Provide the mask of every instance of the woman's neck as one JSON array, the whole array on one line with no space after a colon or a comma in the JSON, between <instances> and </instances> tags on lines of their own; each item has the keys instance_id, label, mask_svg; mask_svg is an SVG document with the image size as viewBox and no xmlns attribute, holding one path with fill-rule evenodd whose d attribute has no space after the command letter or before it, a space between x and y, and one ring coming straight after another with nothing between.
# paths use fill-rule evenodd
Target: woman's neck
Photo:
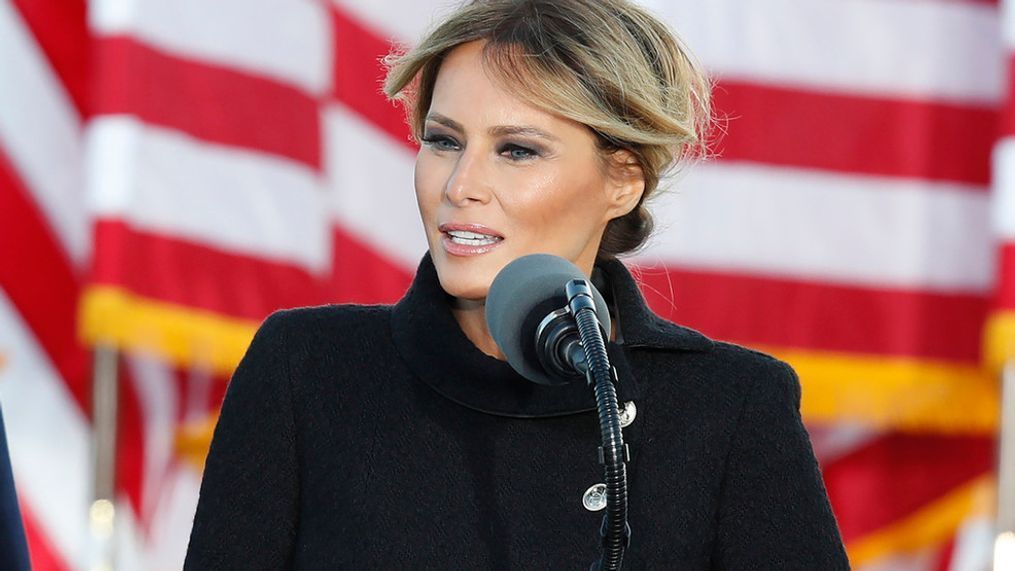
<instances>
[{"instance_id":1,"label":"woman's neck","mask_svg":"<svg viewBox=\"0 0 1015 571\"><path fill-rule=\"evenodd\" d=\"M490 334L485 317L485 300L464 300L456 298L452 302L452 313L467 338L479 349L484 353L500 360L507 360Z\"/></svg>"}]
</instances>

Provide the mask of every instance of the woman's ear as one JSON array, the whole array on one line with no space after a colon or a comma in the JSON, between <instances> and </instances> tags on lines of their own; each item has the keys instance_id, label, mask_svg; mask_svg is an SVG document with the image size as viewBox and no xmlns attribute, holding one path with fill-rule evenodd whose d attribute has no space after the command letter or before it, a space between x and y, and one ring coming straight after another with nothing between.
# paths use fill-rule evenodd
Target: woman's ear
<instances>
[{"instance_id":1,"label":"woman's ear","mask_svg":"<svg viewBox=\"0 0 1015 571\"><path fill-rule=\"evenodd\" d=\"M645 179L643 170L635 155L628 150L620 149L608 155L607 198L608 204L607 221L626 215L637 207L645 190Z\"/></svg>"}]
</instances>

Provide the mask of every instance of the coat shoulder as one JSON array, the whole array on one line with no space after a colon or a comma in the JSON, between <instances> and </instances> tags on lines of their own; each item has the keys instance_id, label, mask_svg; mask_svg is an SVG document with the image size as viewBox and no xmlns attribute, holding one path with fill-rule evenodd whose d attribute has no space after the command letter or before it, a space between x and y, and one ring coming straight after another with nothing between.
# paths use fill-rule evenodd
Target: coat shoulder
<instances>
[{"instance_id":1,"label":"coat shoulder","mask_svg":"<svg viewBox=\"0 0 1015 571\"><path fill-rule=\"evenodd\" d=\"M798 376L794 369L786 362L767 353L728 342L716 341L713 350L714 367L721 373L719 377L727 379L740 389L744 395L750 394L752 400L765 402L779 401L791 403L795 408L799 408L801 390Z\"/></svg>"},{"instance_id":2,"label":"coat shoulder","mask_svg":"<svg viewBox=\"0 0 1015 571\"><path fill-rule=\"evenodd\" d=\"M711 352L711 357L720 362L728 363L737 367L752 370L767 370L782 371L789 367L788 363L774 356L764 352L729 342L713 340L713 348Z\"/></svg>"},{"instance_id":3,"label":"coat shoulder","mask_svg":"<svg viewBox=\"0 0 1015 571\"><path fill-rule=\"evenodd\" d=\"M688 352L680 351L667 351L651 359L651 368L644 373L650 377L672 379L673 383L662 383L676 391L673 398L686 398L694 394L709 401L717 400L732 408L739 408L749 396L751 400L800 402L800 387L798 378L792 367L781 359L760 351L729 342L709 339L711 346L707 351ZM658 387L667 394L671 391Z\"/></svg>"},{"instance_id":4,"label":"coat shoulder","mask_svg":"<svg viewBox=\"0 0 1015 571\"><path fill-rule=\"evenodd\" d=\"M752 392L777 392L777 394L788 394L799 402L800 398L800 381L796 372L790 364L781 359L760 351L732 343L716 341L714 350L716 362L730 375L734 375L743 381L746 389Z\"/></svg>"}]
</instances>

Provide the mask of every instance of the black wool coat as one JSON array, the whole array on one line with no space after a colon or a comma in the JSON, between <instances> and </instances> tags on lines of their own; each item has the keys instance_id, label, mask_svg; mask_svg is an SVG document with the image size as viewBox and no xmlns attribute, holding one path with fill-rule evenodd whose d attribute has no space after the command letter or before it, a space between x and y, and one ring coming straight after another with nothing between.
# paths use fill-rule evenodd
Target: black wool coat
<instances>
[{"instance_id":1,"label":"black wool coat","mask_svg":"<svg viewBox=\"0 0 1015 571\"><path fill-rule=\"evenodd\" d=\"M406 296L395 306L333 305L278 311L263 322L229 385L208 457L185 569L587 569L600 555L598 533L603 514L583 507L583 493L604 478L596 455L600 437L593 392L581 383L557 387L536 385L517 375L508 365L479 351L456 324L430 258L426 255ZM799 410L800 388L795 372L783 362L749 349L716 341L656 316L646 305L633 278L620 262L609 262L596 271L619 328L608 349L619 374L618 400L636 403L635 420L623 432L632 457L628 466L631 543L624 560L624 569L849 569L846 556Z\"/></svg>"},{"instance_id":2,"label":"black wool coat","mask_svg":"<svg viewBox=\"0 0 1015 571\"><path fill-rule=\"evenodd\" d=\"M17 496L9 456L3 420L2 411L0 411L0 569L12 571L27 571L31 569L26 539L17 501Z\"/></svg>"}]
</instances>

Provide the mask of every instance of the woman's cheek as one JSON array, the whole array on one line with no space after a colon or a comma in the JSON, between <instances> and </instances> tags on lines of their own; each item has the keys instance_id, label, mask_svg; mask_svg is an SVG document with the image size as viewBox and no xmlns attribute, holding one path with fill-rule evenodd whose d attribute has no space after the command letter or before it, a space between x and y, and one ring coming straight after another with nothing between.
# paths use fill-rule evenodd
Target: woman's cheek
<instances>
[{"instance_id":1,"label":"woman's cheek","mask_svg":"<svg viewBox=\"0 0 1015 571\"><path fill-rule=\"evenodd\" d=\"M551 230L548 226L556 225L568 217L568 213L574 209L576 205L567 200L560 186L554 181L539 180L537 185L531 183L524 187L524 191L513 194L510 209L518 219L540 230ZM509 209L505 205L505 210Z\"/></svg>"},{"instance_id":2,"label":"woman's cheek","mask_svg":"<svg viewBox=\"0 0 1015 571\"><path fill-rule=\"evenodd\" d=\"M442 186L440 179L440 174L434 163L433 157L420 157L417 161L414 177L415 192L420 213L424 223L428 228L437 222L433 218L436 214L436 210L441 200Z\"/></svg>"}]
</instances>

